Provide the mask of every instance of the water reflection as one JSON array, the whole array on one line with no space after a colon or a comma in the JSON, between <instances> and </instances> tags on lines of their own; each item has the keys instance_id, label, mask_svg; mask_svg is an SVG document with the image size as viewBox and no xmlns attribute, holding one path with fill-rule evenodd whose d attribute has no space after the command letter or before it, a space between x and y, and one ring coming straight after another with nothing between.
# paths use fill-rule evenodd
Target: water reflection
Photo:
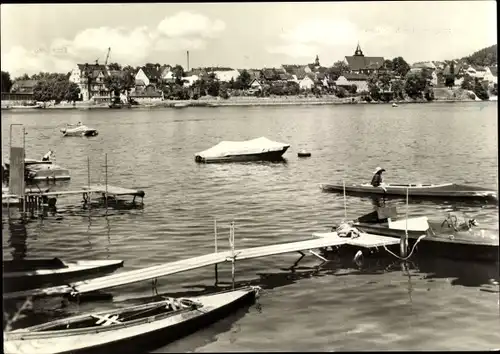
<instances>
[{"instance_id":1,"label":"water reflection","mask_svg":"<svg viewBox=\"0 0 500 354\"><path fill-rule=\"evenodd\" d=\"M9 218L8 221L9 237L8 242L8 246L12 248L11 254L13 260L22 260L26 258L27 252L27 235L26 222L23 218L17 219L13 219Z\"/></svg>"}]
</instances>

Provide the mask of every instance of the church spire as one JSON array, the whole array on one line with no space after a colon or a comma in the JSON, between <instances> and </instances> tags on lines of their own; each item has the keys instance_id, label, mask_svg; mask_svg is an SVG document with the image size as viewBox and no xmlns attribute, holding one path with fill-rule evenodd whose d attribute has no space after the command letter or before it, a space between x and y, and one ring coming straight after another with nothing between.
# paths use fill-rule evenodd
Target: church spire
<instances>
[{"instance_id":1,"label":"church spire","mask_svg":"<svg viewBox=\"0 0 500 354\"><path fill-rule=\"evenodd\" d=\"M315 62L315 66L320 66L319 57L320 56L316 55Z\"/></svg>"},{"instance_id":2,"label":"church spire","mask_svg":"<svg viewBox=\"0 0 500 354\"><path fill-rule=\"evenodd\" d=\"M354 54L356 56L364 56L364 55L360 47L359 41L358 43Z\"/></svg>"}]
</instances>

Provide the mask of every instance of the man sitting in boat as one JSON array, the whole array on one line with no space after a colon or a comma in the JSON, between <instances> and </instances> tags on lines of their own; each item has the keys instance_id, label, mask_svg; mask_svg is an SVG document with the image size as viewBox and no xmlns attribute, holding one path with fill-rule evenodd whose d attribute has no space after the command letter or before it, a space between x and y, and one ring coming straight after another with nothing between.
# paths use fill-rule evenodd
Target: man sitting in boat
<instances>
[{"instance_id":1,"label":"man sitting in boat","mask_svg":"<svg viewBox=\"0 0 500 354\"><path fill-rule=\"evenodd\" d=\"M48 150L50 151L44 155L42 159L42 161L50 161L51 157L55 156L54 155L54 152L52 150Z\"/></svg>"},{"instance_id":2,"label":"man sitting in boat","mask_svg":"<svg viewBox=\"0 0 500 354\"><path fill-rule=\"evenodd\" d=\"M380 167L377 167L374 172L374 174L371 181L371 185L375 187L381 187L385 192L387 191L384 185L383 180L382 173L386 170Z\"/></svg>"}]
</instances>

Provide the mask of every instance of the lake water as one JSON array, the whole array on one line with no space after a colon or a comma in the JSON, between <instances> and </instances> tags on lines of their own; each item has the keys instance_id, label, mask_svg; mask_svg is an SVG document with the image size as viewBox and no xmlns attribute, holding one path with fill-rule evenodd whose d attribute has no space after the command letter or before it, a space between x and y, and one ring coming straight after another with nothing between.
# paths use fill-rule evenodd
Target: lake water
<instances>
[{"instance_id":1,"label":"lake water","mask_svg":"<svg viewBox=\"0 0 500 354\"><path fill-rule=\"evenodd\" d=\"M59 257L65 260L108 258L125 260L125 271L214 252L214 218L219 224L219 249L228 247L229 223L235 221L236 249L309 238L313 232L328 230L345 216L343 196L320 192L319 183L369 182L375 166L385 167L385 182L418 183L468 183L497 189L498 173L497 103L459 103L407 104L394 109L389 105L298 106L292 107L241 107L80 111L2 112L2 135L3 157L8 158L9 124L20 123L25 125L27 157L39 158L51 148L55 151L57 163L70 169L72 178L69 183L58 183L58 189L76 189L88 183L87 160L89 156L91 183L105 182L105 153L108 160L108 184L141 189L146 193L143 209L121 210L81 209L81 196L58 198L58 212L22 225L16 211L2 213L3 259L30 257ZM158 352L178 351L457 350L482 350L500 347L498 266L442 259L412 264L410 274L403 272L397 260L387 263L365 263L361 269L350 260L333 260L319 269L316 257L306 257L296 269L289 270L297 258L297 253L238 262L236 268L237 285L252 283L265 289L256 306L245 309L208 328L161 348ZM291 144L284 163L196 164L193 155L224 140L243 140L261 136ZM62 310L58 299L38 301L25 321L38 322L50 317L132 304L151 295L151 282L145 282L113 289L114 300L70 305ZM460 211L474 216L482 226L498 230L498 205L424 202L409 205L409 215L444 218L449 211ZM213 266L159 279L159 293L182 295L215 290ZM64 124L80 122L98 129L99 135L93 138L62 138L59 130ZM347 216L353 218L373 210L372 202L369 198L347 197ZM218 278L227 286L231 278L231 266L221 265ZM406 211L405 201L392 201L402 216ZM303 148L311 152L311 158L298 159L297 152Z\"/></svg>"}]
</instances>

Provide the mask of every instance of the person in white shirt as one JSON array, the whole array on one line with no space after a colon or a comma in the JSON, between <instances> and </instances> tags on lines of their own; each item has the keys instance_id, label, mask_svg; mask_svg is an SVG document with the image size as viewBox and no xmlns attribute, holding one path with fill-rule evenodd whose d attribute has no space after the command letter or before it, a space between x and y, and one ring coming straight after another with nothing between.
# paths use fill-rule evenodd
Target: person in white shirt
<instances>
[{"instance_id":1,"label":"person in white shirt","mask_svg":"<svg viewBox=\"0 0 500 354\"><path fill-rule=\"evenodd\" d=\"M43 156L42 161L50 161L50 159L54 156L54 152L51 150L50 150Z\"/></svg>"}]
</instances>

